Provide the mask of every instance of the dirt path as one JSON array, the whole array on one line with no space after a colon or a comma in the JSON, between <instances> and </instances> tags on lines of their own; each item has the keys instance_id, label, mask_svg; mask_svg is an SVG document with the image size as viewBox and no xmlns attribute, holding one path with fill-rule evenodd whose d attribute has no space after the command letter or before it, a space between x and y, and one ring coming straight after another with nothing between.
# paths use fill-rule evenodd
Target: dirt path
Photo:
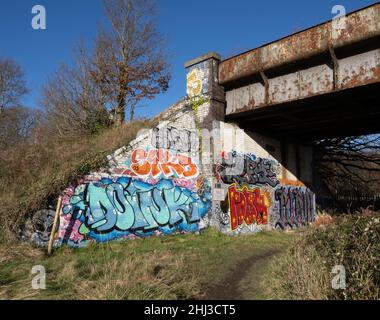
<instances>
[{"instance_id":1,"label":"dirt path","mask_svg":"<svg viewBox=\"0 0 380 320\"><path fill-rule=\"evenodd\" d=\"M247 299L254 300L259 298L262 294L260 291L261 270L267 265L268 265L273 257L280 253L280 249L272 249L260 254L251 256L248 258L241 261L234 266L218 284L205 289L206 293L205 298L207 300L238 300ZM249 298L245 294L243 297L243 283L245 288L249 288Z\"/></svg>"}]
</instances>

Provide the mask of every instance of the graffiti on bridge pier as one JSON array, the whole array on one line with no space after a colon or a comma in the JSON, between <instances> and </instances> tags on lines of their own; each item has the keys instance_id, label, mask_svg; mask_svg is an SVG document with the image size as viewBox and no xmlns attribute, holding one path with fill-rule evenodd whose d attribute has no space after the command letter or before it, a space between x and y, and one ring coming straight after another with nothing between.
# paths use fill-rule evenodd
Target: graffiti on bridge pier
<instances>
[{"instance_id":1,"label":"graffiti on bridge pier","mask_svg":"<svg viewBox=\"0 0 380 320\"><path fill-rule=\"evenodd\" d=\"M195 178L199 175L199 171L198 167L191 157L181 154L173 153L170 151L162 149L154 149L147 151L143 149L138 149L133 151L130 167L134 174L141 177L152 176L153 178L157 178L161 176L168 178L173 176L186 179Z\"/></svg>"},{"instance_id":2,"label":"graffiti on bridge pier","mask_svg":"<svg viewBox=\"0 0 380 320\"><path fill-rule=\"evenodd\" d=\"M260 188L250 189L245 186L243 189L237 189L235 185L231 185L228 190L228 195L230 207L231 227L232 230L235 230L245 222L246 225L259 224L257 225L268 224L268 212L270 205L270 195L266 192L263 193Z\"/></svg>"},{"instance_id":3,"label":"graffiti on bridge pier","mask_svg":"<svg viewBox=\"0 0 380 320\"><path fill-rule=\"evenodd\" d=\"M211 196L207 194L199 194L177 186L170 180L161 180L158 184L154 185L123 176L115 181L106 178L96 183L89 183L78 186L68 202L62 209L63 215L70 215L73 220L80 221L77 232L82 236L102 242L125 237L131 234L141 237L145 237L153 234L157 231L164 234L170 234L177 231L189 232L198 231L198 223L205 215L211 207Z\"/></svg>"},{"instance_id":4,"label":"graffiti on bridge pier","mask_svg":"<svg viewBox=\"0 0 380 320\"><path fill-rule=\"evenodd\" d=\"M199 147L199 143L198 136L196 132L182 129L180 130L176 128L172 127L165 127L161 128L154 128L152 134L152 146L157 149L165 149L177 151L179 152L190 153L198 152Z\"/></svg>"},{"instance_id":5,"label":"graffiti on bridge pier","mask_svg":"<svg viewBox=\"0 0 380 320\"><path fill-rule=\"evenodd\" d=\"M279 180L277 179L276 168L277 164L272 160L260 158L256 158L252 155L244 155L234 152L230 152L224 157L222 157L222 161L217 167L216 171L222 181L226 184L232 184L237 183L240 187L244 184L253 185L267 185L271 187L275 187L279 184Z\"/></svg>"},{"instance_id":6,"label":"graffiti on bridge pier","mask_svg":"<svg viewBox=\"0 0 380 320\"><path fill-rule=\"evenodd\" d=\"M287 227L292 227L290 228L301 226L313 222L315 219L315 196L313 192L307 188L303 187L298 187L285 186L275 189L275 199L278 205L278 220L275 226L283 229Z\"/></svg>"}]
</instances>

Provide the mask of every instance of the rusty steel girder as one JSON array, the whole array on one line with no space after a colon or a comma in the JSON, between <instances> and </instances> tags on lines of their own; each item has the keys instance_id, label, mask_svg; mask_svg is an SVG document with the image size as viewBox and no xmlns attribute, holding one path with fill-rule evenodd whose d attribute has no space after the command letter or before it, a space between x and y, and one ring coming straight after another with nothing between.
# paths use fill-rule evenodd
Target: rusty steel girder
<instances>
[{"instance_id":1,"label":"rusty steel girder","mask_svg":"<svg viewBox=\"0 0 380 320\"><path fill-rule=\"evenodd\" d=\"M329 52L329 48L337 49L380 36L380 3L374 5L350 14L343 18L321 24L306 30L289 36L264 46L236 56L221 62L219 66L219 80L220 84L225 86L242 78L246 78L260 73L260 71L265 71L306 59Z\"/></svg>"},{"instance_id":2,"label":"rusty steel girder","mask_svg":"<svg viewBox=\"0 0 380 320\"><path fill-rule=\"evenodd\" d=\"M380 3L350 14L344 18L325 23L221 62L219 66L219 83L226 88L227 114L239 113L261 107L285 103L326 93L342 90L373 83L380 82ZM365 43L372 43L364 50L358 50L342 55L337 55L337 53ZM300 67L300 63L310 60L315 57L319 57L314 64ZM275 73L281 68L286 69L286 72Z\"/></svg>"}]
</instances>

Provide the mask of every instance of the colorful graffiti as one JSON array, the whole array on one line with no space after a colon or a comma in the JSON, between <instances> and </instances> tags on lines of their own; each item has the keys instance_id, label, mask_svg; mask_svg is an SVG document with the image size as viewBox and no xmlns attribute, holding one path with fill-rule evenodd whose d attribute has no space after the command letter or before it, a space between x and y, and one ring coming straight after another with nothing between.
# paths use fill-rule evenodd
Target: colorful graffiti
<instances>
[{"instance_id":1,"label":"colorful graffiti","mask_svg":"<svg viewBox=\"0 0 380 320\"><path fill-rule=\"evenodd\" d=\"M20 236L21 240L30 242L38 246L43 247L47 247L51 233L52 232L55 213L55 211L50 209L43 209L36 212L30 217L26 219L25 223L23 227L20 231Z\"/></svg>"},{"instance_id":2,"label":"colorful graffiti","mask_svg":"<svg viewBox=\"0 0 380 320\"><path fill-rule=\"evenodd\" d=\"M54 210L45 209L39 211L33 216L32 221L34 228L34 232L32 236L32 241L37 244L41 246L47 246L53 227L55 212Z\"/></svg>"},{"instance_id":3,"label":"colorful graffiti","mask_svg":"<svg viewBox=\"0 0 380 320\"><path fill-rule=\"evenodd\" d=\"M268 224L268 212L270 205L270 195L266 192L262 193L261 188L250 189L246 186L241 189L237 189L236 185L231 185L228 190L228 195L230 207L231 229L235 230L241 225L245 222L246 225L259 224Z\"/></svg>"},{"instance_id":4,"label":"colorful graffiti","mask_svg":"<svg viewBox=\"0 0 380 320\"><path fill-rule=\"evenodd\" d=\"M278 220L276 223L276 227L283 229L287 227L298 227L313 222L315 219L315 196L313 192L307 188L303 187L281 186L275 190L275 199L278 204Z\"/></svg>"},{"instance_id":5,"label":"colorful graffiti","mask_svg":"<svg viewBox=\"0 0 380 320\"><path fill-rule=\"evenodd\" d=\"M224 213L228 211L230 220L229 223L231 231L240 230L244 230L240 227L246 226L261 225L270 223L274 227L284 229L288 227L297 227L314 221L315 217L315 196L313 192L303 186L283 184L283 180L278 179L280 167L276 161L263 158L259 158L251 154L242 154L235 151L231 152L223 152L221 155L222 160L215 166L215 172L217 180L222 182L228 186L228 203L222 200L221 204L225 203L230 207L218 212L220 224L223 228L226 224L226 217ZM292 184L296 181L290 181Z\"/></svg>"},{"instance_id":6,"label":"colorful graffiti","mask_svg":"<svg viewBox=\"0 0 380 320\"><path fill-rule=\"evenodd\" d=\"M174 153L168 150L160 149L154 149L147 151L143 149L138 149L133 151L130 166L133 173L140 177L145 177L150 176L154 178L164 177L165 178L173 177L178 178L191 179L195 178L199 175L199 171L198 167L191 157L182 154Z\"/></svg>"},{"instance_id":7,"label":"colorful graffiti","mask_svg":"<svg viewBox=\"0 0 380 320\"><path fill-rule=\"evenodd\" d=\"M193 153L198 151L199 145L198 136L196 132L187 130L180 130L176 128L167 126L162 128L154 128L152 132L152 146L157 149L168 149L180 152L185 152Z\"/></svg>"},{"instance_id":8,"label":"colorful graffiti","mask_svg":"<svg viewBox=\"0 0 380 320\"><path fill-rule=\"evenodd\" d=\"M278 165L275 161L261 158L257 158L253 155L243 155L236 152L232 152L228 153L223 153L221 162L216 169L216 173L225 184L233 184L235 183L240 186L245 184L252 185L267 185L271 187L276 187L279 183L276 173L276 168Z\"/></svg>"},{"instance_id":9,"label":"colorful graffiti","mask_svg":"<svg viewBox=\"0 0 380 320\"><path fill-rule=\"evenodd\" d=\"M187 76L187 95L190 97L199 96L202 92L203 86L202 77L198 68L195 68L189 72Z\"/></svg>"},{"instance_id":10,"label":"colorful graffiti","mask_svg":"<svg viewBox=\"0 0 380 320\"><path fill-rule=\"evenodd\" d=\"M215 207L215 213L218 217L219 221L220 224L224 226L228 226L230 223L230 217L228 213L228 212L223 211L220 204L216 204Z\"/></svg>"},{"instance_id":11,"label":"colorful graffiti","mask_svg":"<svg viewBox=\"0 0 380 320\"><path fill-rule=\"evenodd\" d=\"M198 230L198 223L205 215L211 206L211 194L202 195L177 186L170 180L161 180L158 184L153 185L127 177L122 177L115 181L105 178L96 183L88 183L77 187L74 194L70 197L69 202L62 209L63 215L70 215L73 229L65 238L79 242L87 238L102 242L125 237L132 234L139 237L146 237L158 232L164 234L170 234L174 232L190 232ZM74 231L80 234L70 235Z\"/></svg>"}]
</instances>

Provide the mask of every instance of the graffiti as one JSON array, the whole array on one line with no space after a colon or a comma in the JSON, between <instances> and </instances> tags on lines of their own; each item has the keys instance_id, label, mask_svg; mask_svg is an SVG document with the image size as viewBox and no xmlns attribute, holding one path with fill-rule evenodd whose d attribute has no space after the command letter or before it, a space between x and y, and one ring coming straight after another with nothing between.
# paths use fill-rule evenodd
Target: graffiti
<instances>
[{"instance_id":1,"label":"graffiti","mask_svg":"<svg viewBox=\"0 0 380 320\"><path fill-rule=\"evenodd\" d=\"M132 156L132 160L130 166L133 173L138 176L143 177L152 176L150 177L157 178L163 176L166 178L172 177L188 179L197 177L199 174L198 166L194 162L192 158L182 154L174 154L168 150L160 149L155 149L147 151L143 149L138 149L133 151Z\"/></svg>"},{"instance_id":2,"label":"graffiti","mask_svg":"<svg viewBox=\"0 0 380 320\"><path fill-rule=\"evenodd\" d=\"M43 242L46 246L48 242L53 228L53 227L55 212L56 211L52 210L44 209L46 210L41 210L39 211L33 216L32 223L34 227L34 233L32 236L32 241L36 243L42 244Z\"/></svg>"},{"instance_id":3,"label":"graffiti","mask_svg":"<svg viewBox=\"0 0 380 320\"><path fill-rule=\"evenodd\" d=\"M132 234L143 237L151 235L158 231L165 234L169 234L177 231L190 232L198 230L198 223L205 215L211 206L211 195L200 196L199 194L177 186L170 180L161 180L158 184L154 185L123 176L115 181L105 178L96 183L90 183L78 186L68 202L62 209L64 215L72 215L73 220L80 221L78 228L79 237L84 236L102 242L124 237Z\"/></svg>"},{"instance_id":4,"label":"graffiti","mask_svg":"<svg viewBox=\"0 0 380 320\"><path fill-rule=\"evenodd\" d=\"M270 206L270 199L269 194L261 192L260 188L256 188L252 190L248 189L246 186L241 189L237 189L235 185L229 186L228 196L230 207L231 229L234 230L236 229L245 222L246 225L259 224L268 224L268 209Z\"/></svg>"},{"instance_id":5,"label":"graffiti","mask_svg":"<svg viewBox=\"0 0 380 320\"><path fill-rule=\"evenodd\" d=\"M219 212L219 222L223 225L228 225L230 221L229 222L229 217L228 213L222 211L222 210L220 210L216 212Z\"/></svg>"},{"instance_id":6,"label":"graffiti","mask_svg":"<svg viewBox=\"0 0 380 320\"><path fill-rule=\"evenodd\" d=\"M168 149L180 152L189 152L193 153L198 151L199 145L197 133L192 131L184 130L180 130L173 127L166 127L162 128L154 128L152 134L152 146L158 149L162 148L164 149Z\"/></svg>"},{"instance_id":7,"label":"graffiti","mask_svg":"<svg viewBox=\"0 0 380 320\"><path fill-rule=\"evenodd\" d=\"M199 74L199 70L195 68L196 69L194 69L188 73L187 78L187 95L190 97L197 96L201 94L203 88L202 84L202 80Z\"/></svg>"},{"instance_id":8,"label":"graffiti","mask_svg":"<svg viewBox=\"0 0 380 320\"><path fill-rule=\"evenodd\" d=\"M23 228L21 231L20 236L23 241L31 242L38 246L43 247L47 247L48 243L53 226L55 211L48 209L42 209L33 214L30 218L27 219Z\"/></svg>"},{"instance_id":9,"label":"graffiti","mask_svg":"<svg viewBox=\"0 0 380 320\"><path fill-rule=\"evenodd\" d=\"M292 227L290 228L301 226L314 221L315 219L315 196L313 192L306 188L285 186L278 188L275 192L275 199L278 203L278 214L279 218L277 224L276 222L276 227L279 227L283 229L287 227Z\"/></svg>"},{"instance_id":10,"label":"graffiti","mask_svg":"<svg viewBox=\"0 0 380 320\"><path fill-rule=\"evenodd\" d=\"M268 185L275 188L279 183L279 181L276 174L274 161L268 159L256 158L254 156L242 155L235 152L230 152L226 157L222 157L222 162L216 168L217 173L225 184L233 184L235 183L240 186L245 184L256 185Z\"/></svg>"}]
</instances>

